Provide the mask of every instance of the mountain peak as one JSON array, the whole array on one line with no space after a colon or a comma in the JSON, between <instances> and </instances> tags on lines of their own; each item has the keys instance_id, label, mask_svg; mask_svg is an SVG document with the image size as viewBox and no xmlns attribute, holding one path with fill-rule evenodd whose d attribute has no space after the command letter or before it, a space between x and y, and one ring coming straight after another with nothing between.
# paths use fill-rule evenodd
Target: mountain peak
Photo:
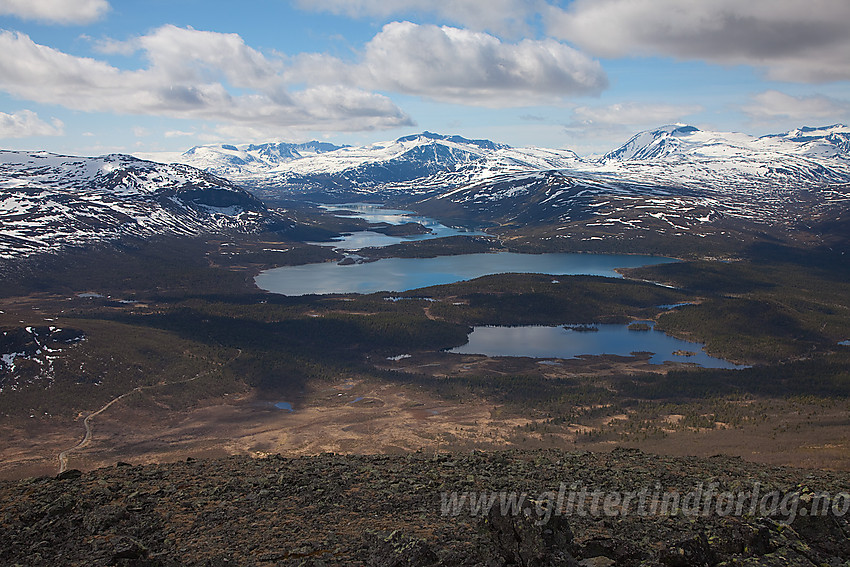
<instances>
[{"instance_id":1,"label":"mountain peak","mask_svg":"<svg viewBox=\"0 0 850 567\"><path fill-rule=\"evenodd\" d=\"M653 131L659 133L665 133L674 136L680 136L689 135L700 131L699 129L691 125L678 123L676 124L666 125Z\"/></svg>"},{"instance_id":2,"label":"mountain peak","mask_svg":"<svg viewBox=\"0 0 850 567\"><path fill-rule=\"evenodd\" d=\"M114 241L131 236L220 234L231 230L244 231L259 229L262 222L271 215L266 207L252 195L229 182L205 171L181 164L161 164L121 154L111 154L93 158L65 156L43 152L17 152L0 150L0 186L5 190L0 202L0 258L21 258L35 254L54 252L69 246L79 246Z\"/></svg>"},{"instance_id":3,"label":"mountain peak","mask_svg":"<svg viewBox=\"0 0 850 567\"><path fill-rule=\"evenodd\" d=\"M615 160L652 159L673 153L680 146L680 139L690 136L701 131L694 126L682 124L671 124L652 130L643 131L635 135L619 148L603 156L602 161Z\"/></svg>"},{"instance_id":4,"label":"mountain peak","mask_svg":"<svg viewBox=\"0 0 850 567\"><path fill-rule=\"evenodd\" d=\"M471 145L482 149L491 150L505 149L511 147L503 144L498 144L489 140L483 139L469 139L456 135L448 136L426 131L421 133L410 135L398 138L396 142L400 143L416 141L423 138L428 140L437 141L445 141L463 145Z\"/></svg>"},{"instance_id":5,"label":"mountain peak","mask_svg":"<svg viewBox=\"0 0 850 567\"><path fill-rule=\"evenodd\" d=\"M837 134L847 136L850 132L850 128L844 124L838 123L828 126L814 127L804 126L775 136L793 141L800 142L809 142L826 138Z\"/></svg>"}]
</instances>

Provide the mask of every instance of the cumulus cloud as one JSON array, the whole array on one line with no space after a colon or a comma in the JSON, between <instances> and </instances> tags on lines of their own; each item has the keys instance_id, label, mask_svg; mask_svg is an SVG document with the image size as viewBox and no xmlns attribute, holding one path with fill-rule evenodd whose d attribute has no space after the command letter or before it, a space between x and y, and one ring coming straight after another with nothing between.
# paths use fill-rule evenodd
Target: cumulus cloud
<instances>
[{"instance_id":1,"label":"cumulus cloud","mask_svg":"<svg viewBox=\"0 0 850 567\"><path fill-rule=\"evenodd\" d=\"M844 101L821 95L814 95L797 97L773 90L753 95L751 103L742 107L743 111L756 121L776 119L792 119L797 121L814 120L824 120L828 122L835 122L847 119L850 114L850 101Z\"/></svg>"},{"instance_id":2,"label":"cumulus cloud","mask_svg":"<svg viewBox=\"0 0 850 567\"><path fill-rule=\"evenodd\" d=\"M545 19L550 34L569 41L597 56L661 55L682 59L697 59L722 64L747 64L765 69L769 78L797 82L824 82L850 79L850 35L847 31L847 23L850 19L850 3L843 0L706 0L576 0L567 10L549 5Z\"/></svg>"},{"instance_id":3,"label":"cumulus cloud","mask_svg":"<svg viewBox=\"0 0 850 567\"><path fill-rule=\"evenodd\" d=\"M491 34L444 26L420 25L408 22L394 22L387 25L366 45L360 63L350 64L325 56L311 55L299 59L291 71L297 79L321 82L346 81L364 88L392 91L452 103L496 107L515 107L543 103L558 103L566 97L599 94L608 84L607 78L599 63L568 46L554 40L523 40L517 43L506 43Z\"/></svg>"},{"instance_id":4,"label":"cumulus cloud","mask_svg":"<svg viewBox=\"0 0 850 567\"><path fill-rule=\"evenodd\" d=\"M0 15L12 15L22 19L42 21L47 23L67 25L91 23L100 19L109 11L111 5L105 0L0 0Z\"/></svg>"},{"instance_id":5,"label":"cumulus cloud","mask_svg":"<svg viewBox=\"0 0 850 567\"><path fill-rule=\"evenodd\" d=\"M279 81L280 63L269 59L259 52L248 46L238 34L212 32L166 25L128 43L143 50L151 64L150 69L170 79L185 82L196 82L219 74L232 84L240 87L259 88L267 87Z\"/></svg>"},{"instance_id":6,"label":"cumulus cloud","mask_svg":"<svg viewBox=\"0 0 850 567\"><path fill-rule=\"evenodd\" d=\"M281 61L269 58L247 46L238 35L198 31L168 25L129 42L135 50L141 50L149 65L139 70L123 70L99 60L74 56L35 42L25 34L0 31L0 89L18 97L84 111L108 111L125 114L153 115L238 124L271 133L276 129L286 127L345 131L394 127L411 124L411 120L385 96L356 89L322 87L292 91L284 81Z\"/></svg>"},{"instance_id":7,"label":"cumulus cloud","mask_svg":"<svg viewBox=\"0 0 850 567\"><path fill-rule=\"evenodd\" d=\"M28 110L22 110L11 115L0 111L0 139L19 138L38 136L58 136L63 135L63 123L57 119L53 119L50 124L42 121L35 112Z\"/></svg>"},{"instance_id":8,"label":"cumulus cloud","mask_svg":"<svg viewBox=\"0 0 850 567\"><path fill-rule=\"evenodd\" d=\"M353 17L379 17L384 18L412 13L433 15L445 21L463 25L475 30L486 30L513 35L527 29L527 18L534 14L541 0L454 0L450 2L429 0L297 0L297 5L302 9L326 12Z\"/></svg>"},{"instance_id":9,"label":"cumulus cloud","mask_svg":"<svg viewBox=\"0 0 850 567\"><path fill-rule=\"evenodd\" d=\"M451 27L395 22L388 24L365 45L354 61L345 61L323 54L304 54L291 57L263 53L247 45L240 36L166 25L126 41L110 40L95 42L96 51L137 55L144 63L134 70L115 67L104 59L76 56L36 42L23 33L0 30L0 90L19 98L81 111L157 116L208 121L235 131L260 132L259 137L273 137L283 130L361 131L410 126L414 122L391 99L379 92L394 92L460 104L496 107L518 107L544 103L560 104L568 97L599 94L609 84L600 64L570 46L552 39L505 42L490 34Z\"/></svg>"},{"instance_id":10,"label":"cumulus cloud","mask_svg":"<svg viewBox=\"0 0 850 567\"><path fill-rule=\"evenodd\" d=\"M701 111L702 107L695 105L678 105L635 103L621 103L604 106L589 107L585 106L574 108L573 113L574 123L578 125L656 125L676 122L687 116Z\"/></svg>"},{"instance_id":11,"label":"cumulus cloud","mask_svg":"<svg viewBox=\"0 0 850 567\"><path fill-rule=\"evenodd\" d=\"M378 87L458 103L480 103L509 106L543 100L557 100L565 96L597 94L607 86L607 79L600 65L571 47L553 40L536 41L527 39L517 43L504 43L490 34L443 26L419 25L407 22L389 23L367 44L364 63Z\"/></svg>"}]
</instances>

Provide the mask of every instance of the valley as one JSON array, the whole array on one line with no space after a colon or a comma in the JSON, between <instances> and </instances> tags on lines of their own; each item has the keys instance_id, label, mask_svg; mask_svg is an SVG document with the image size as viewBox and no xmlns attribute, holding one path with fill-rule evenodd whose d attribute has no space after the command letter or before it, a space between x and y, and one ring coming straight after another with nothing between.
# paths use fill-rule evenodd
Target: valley
<instances>
[{"instance_id":1,"label":"valley","mask_svg":"<svg viewBox=\"0 0 850 567\"><path fill-rule=\"evenodd\" d=\"M49 473L58 467L57 455L80 442L85 417L117 397L130 393L92 420L92 442L68 455L70 468L95 468L115 461L156 462L239 453L258 455L272 453L451 451L534 446L606 450L618 445L676 454L715 454L717 448L759 462L833 468L845 468L847 388L844 377L850 352L836 344L848 331L844 305L838 313L810 313L822 302L834 309L849 297L843 283L819 301L808 296L807 290L831 285L826 257L821 275L794 263L766 264L767 258L730 263L682 262L627 272L637 279L590 276L493 275L465 282L395 293L291 297L259 292L253 285L262 255L322 257L329 248L290 243L222 246L220 241L198 242L177 255L184 279L176 280L161 247L121 253L120 279L93 269L112 257L84 256L43 284L46 290L37 296L7 296L0 307L3 328L48 324L82 330L85 340L66 349L54 364L51 380L21 389L4 388L2 413L7 431L3 477ZM440 350L464 344L471 325L622 324L633 319L652 320L675 335L706 342L709 353L755 367L743 370L704 370L684 362L651 364L648 353L541 359L450 354ZM750 314L737 324L741 291L766 320L754 328ZM77 274L87 276L86 286L70 293L66 283ZM291 413L272 406L282 399L293 405ZM639 280L663 281L676 287L664 287ZM691 304L670 312L667 304ZM162 260L151 274L151 257ZM788 280L772 280L778 269ZM272 246L289 252L261 252ZM694 309L697 323L685 316ZM41 440L33 446L31 431Z\"/></svg>"},{"instance_id":2,"label":"valley","mask_svg":"<svg viewBox=\"0 0 850 567\"><path fill-rule=\"evenodd\" d=\"M657 130L638 152L637 138L593 167L573 155L539 150L529 153L487 143L428 134L401 139L389 160L365 167L372 149L324 149L274 166L281 171L340 152L342 165L327 172L346 177L357 191L322 189L325 206L314 202L315 180L291 191L289 181L261 182L258 163L247 173L263 203L225 181L192 173L214 192L205 196L181 174L178 192L142 199L173 212L178 196L198 223L184 232L167 229L95 231L96 241L55 239L62 253L36 253L29 245L5 256L0 301L0 326L8 338L0 387L0 418L5 435L0 476L10 478L56 472L63 451L69 468L91 469L120 462L149 463L234 454L272 454L450 452L528 447L603 450L626 446L673 455L733 454L758 463L847 469L850 347L839 344L850 338L850 291L843 224L847 188L842 156L816 182L799 168L750 178L741 173L721 201L714 187L691 185L676 147L693 148L694 131ZM449 352L465 345L473 328L548 326L567 336L628 325L647 320L655 330L622 332L683 341L660 359L640 346L528 357ZM82 174L88 181L41 169L37 183L59 192L53 176L75 190L116 191L102 175L103 163L123 164L139 188L158 175L157 186L169 186L163 166L111 158ZM58 347L26 329L48 328L70 333ZM659 161L671 156L677 187L660 182ZM430 276L496 260L495 267L434 280ZM4 187L21 186L31 172L14 163ZM395 284L395 277L414 273L404 264L429 266L408 284ZM844 130L832 128L826 137L799 143L820 149ZM275 289L263 279L275 272L288 287ZM392 168L414 157L426 163L399 171ZM698 365L694 350L724 363ZM555 259L568 259L597 267L573 269ZM524 270L502 260L517 257L532 262ZM374 282L360 289L352 274L362 273ZM378 170L402 177L363 180ZM55 170L68 171L67 162L50 158ZM453 175L455 179L441 195L435 189ZM121 198L149 194L137 187ZM507 171L487 160L508 160ZM233 204L219 200L222 186ZM762 195L779 191L775 203Z\"/></svg>"},{"instance_id":3,"label":"valley","mask_svg":"<svg viewBox=\"0 0 850 567\"><path fill-rule=\"evenodd\" d=\"M850 567L850 33L850 2L840 0L622 0L138 2L111 0L0 0L0 567Z\"/></svg>"}]
</instances>

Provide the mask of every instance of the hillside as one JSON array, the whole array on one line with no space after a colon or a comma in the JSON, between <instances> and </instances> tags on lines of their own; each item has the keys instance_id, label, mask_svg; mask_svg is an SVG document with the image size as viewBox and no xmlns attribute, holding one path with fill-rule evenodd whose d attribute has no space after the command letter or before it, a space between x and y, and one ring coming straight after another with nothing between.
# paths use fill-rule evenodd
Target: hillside
<instances>
[{"instance_id":1,"label":"hillside","mask_svg":"<svg viewBox=\"0 0 850 567\"><path fill-rule=\"evenodd\" d=\"M733 248L764 233L794 240L822 242L843 232L834 228L846 225L850 200L850 127L839 125L822 128L806 128L785 134L757 138L741 134L705 132L689 126L671 126L637 134L624 145L597 160L576 162L570 169L510 172L463 184L451 190L431 195L413 206L434 215L502 225L503 235L522 228L548 225L546 239L644 241L650 248L658 238L707 239L709 249L717 245Z\"/></svg>"},{"instance_id":2,"label":"hillside","mask_svg":"<svg viewBox=\"0 0 850 567\"><path fill-rule=\"evenodd\" d=\"M615 251L625 248L686 255L702 248L727 254L756 240L780 239L799 243L846 246L850 194L850 128L840 124L816 128L804 127L786 133L756 137L740 133L702 131L692 126L670 125L639 133L618 148L596 159L582 158L566 149L515 148L485 140L472 140L427 132L360 147L349 147L282 160L234 173L237 179L268 201L302 199L324 202L382 201L450 221L491 227L492 234L534 248ZM221 148L205 147L202 160L196 147L178 159L217 172L232 160Z\"/></svg>"},{"instance_id":3,"label":"hillside","mask_svg":"<svg viewBox=\"0 0 850 567\"><path fill-rule=\"evenodd\" d=\"M0 151L0 258L19 258L76 246L89 246L128 237L148 238L161 235L193 236L203 234L247 233L272 228L281 229L294 224L271 210L254 196L230 182L200 170L180 164L163 165L122 155L111 155L95 158L63 156L44 152L22 152Z\"/></svg>"}]
</instances>

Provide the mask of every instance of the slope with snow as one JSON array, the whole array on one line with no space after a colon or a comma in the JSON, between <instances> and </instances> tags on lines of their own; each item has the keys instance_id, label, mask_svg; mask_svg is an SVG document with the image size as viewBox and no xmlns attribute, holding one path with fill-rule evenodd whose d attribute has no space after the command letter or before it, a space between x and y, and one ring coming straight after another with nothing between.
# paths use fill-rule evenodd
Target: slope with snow
<instances>
[{"instance_id":1,"label":"slope with snow","mask_svg":"<svg viewBox=\"0 0 850 567\"><path fill-rule=\"evenodd\" d=\"M314 141L305 143L284 143L244 144L238 145L224 144L197 146L179 155L149 153L138 156L157 161L180 163L201 169L222 177L236 180L249 179L257 175L261 175L287 162L306 158L341 149L341 147L325 142Z\"/></svg>"},{"instance_id":2,"label":"slope with snow","mask_svg":"<svg viewBox=\"0 0 850 567\"><path fill-rule=\"evenodd\" d=\"M756 138L745 134L705 132L691 126L673 125L637 134L621 147L596 160L574 160L564 168L515 170L477 179L425 199L420 206L429 212L504 224L567 223L583 219L585 227L629 228L679 235L688 232L706 233L713 222L725 219L776 225L822 220L834 214L842 215L850 201L850 128L840 125L818 128L804 128L784 134Z\"/></svg>"},{"instance_id":3,"label":"slope with snow","mask_svg":"<svg viewBox=\"0 0 850 567\"><path fill-rule=\"evenodd\" d=\"M552 150L532 148L520 150L486 140L472 140L457 136L447 136L424 132L390 141L355 147L337 147L323 142L311 142L308 149L292 145L233 146L228 144L193 148L179 156L168 156L173 160L225 176L253 189L265 197L312 194L356 196L372 196L400 192L420 194L439 188L451 187L504 172L568 167L579 158L570 150ZM283 146L297 150L285 156L276 149ZM251 148L265 148L265 156Z\"/></svg>"},{"instance_id":4,"label":"slope with snow","mask_svg":"<svg viewBox=\"0 0 850 567\"><path fill-rule=\"evenodd\" d=\"M18 390L37 382L48 385L54 381L54 363L65 349L83 340L85 336L83 332L78 330L44 326L38 327L30 326L0 330L0 392Z\"/></svg>"},{"instance_id":5,"label":"slope with snow","mask_svg":"<svg viewBox=\"0 0 850 567\"><path fill-rule=\"evenodd\" d=\"M17 258L37 253L55 251L64 247L114 240L126 236L146 237L159 234L193 235L211 232L255 230L269 215L269 211L259 200L231 183L200 170L183 165L162 165L122 155L110 155L97 158L70 157L41 152L0 151L0 258Z\"/></svg>"},{"instance_id":6,"label":"slope with snow","mask_svg":"<svg viewBox=\"0 0 850 567\"><path fill-rule=\"evenodd\" d=\"M843 125L799 129L781 134L757 137L744 134L703 131L692 126L671 125L637 134L622 146L598 159L583 159L567 149L515 148L492 142L426 132L360 147L338 147L326 143L199 146L183 154L179 159L214 172L223 172L264 198L329 201L380 200L412 208L433 216L512 226L548 225L551 230L630 231L678 236L723 234L730 222L750 225L755 232L759 226L845 226L850 202L850 128ZM106 163L67 164L70 172L84 165L84 176L104 178ZM28 200L20 193L2 206L18 208L15 199ZM127 214L143 225L142 215ZM121 190L121 184L113 183L112 191ZM51 214L62 212L57 203Z\"/></svg>"},{"instance_id":7,"label":"slope with snow","mask_svg":"<svg viewBox=\"0 0 850 567\"><path fill-rule=\"evenodd\" d=\"M621 147L596 160L582 159L569 150L511 147L486 140L474 140L425 132L388 142L282 157L280 147L268 144L262 146L272 157L266 158L236 146L205 146L191 149L182 156L181 161L215 172L229 171L233 178L246 185L272 193L295 195L309 193L368 195L388 197L417 195L422 196L488 181L499 183L499 176L530 174L557 170L568 176L600 177L622 185L707 189L766 190L794 183L800 189L850 181L850 128L840 125L817 128L802 128L788 133L757 138L745 134L702 131L692 126L672 125L638 134Z\"/></svg>"}]
</instances>

